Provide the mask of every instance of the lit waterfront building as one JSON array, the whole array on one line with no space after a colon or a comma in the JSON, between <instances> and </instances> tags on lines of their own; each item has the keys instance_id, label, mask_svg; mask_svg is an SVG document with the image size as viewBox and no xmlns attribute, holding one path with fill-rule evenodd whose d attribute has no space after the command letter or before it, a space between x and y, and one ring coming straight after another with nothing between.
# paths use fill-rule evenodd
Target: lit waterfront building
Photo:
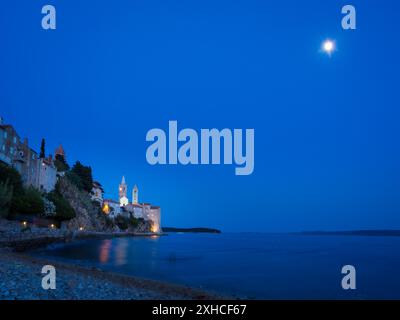
<instances>
[{"instance_id":1,"label":"lit waterfront building","mask_svg":"<svg viewBox=\"0 0 400 320\"><path fill-rule=\"evenodd\" d=\"M105 199L103 202L103 212L113 219L120 215L127 217L133 216L138 219L142 219L152 222L152 232L157 233L161 232L161 207L152 205L149 203L140 203L138 195L139 195L139 190L136 184L134 187L132 193L132 201L131 203L127 197L128 187L124 175L120 184L119 185L119 202L111 199Z\"/></svg>"}]
</instances>

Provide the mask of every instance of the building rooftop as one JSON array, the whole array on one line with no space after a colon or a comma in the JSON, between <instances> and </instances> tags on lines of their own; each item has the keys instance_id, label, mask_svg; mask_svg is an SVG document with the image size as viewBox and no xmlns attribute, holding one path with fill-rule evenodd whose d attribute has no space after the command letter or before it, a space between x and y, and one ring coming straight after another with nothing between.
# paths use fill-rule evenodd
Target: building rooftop
<instances>
[{"instance_id":1,"label":"building rooftop","mask_svg":"<svg viewBox=\"0 0 400 320\"><path fill-rule=\"evenodd\" d=\"M119 202L111 199L104 199L103 202L115 203L119 204Z\"/></svg>"},{"instance_id":2,"label":"building rooftop","mask_svg":"<svg viewBox=\"0 0 400 320\"><path fill-rule=\"evenodd\" d=\"M61 143L60 146L56 149L55 154L56 155L60 155L65 157L65 152Z\"/></svg>"}]
</instances>

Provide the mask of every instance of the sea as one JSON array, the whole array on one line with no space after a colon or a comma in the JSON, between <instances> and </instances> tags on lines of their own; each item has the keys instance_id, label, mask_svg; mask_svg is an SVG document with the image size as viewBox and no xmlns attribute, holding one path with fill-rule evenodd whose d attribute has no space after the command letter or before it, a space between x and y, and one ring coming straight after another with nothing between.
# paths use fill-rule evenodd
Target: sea
<instances>
[{"instance_id":1,"label":"sea","mask_svg":"<svg viewBox=\"0 0 400 320\"><path fill-rule=\"evenodd\" d=\"M170 233L162 236L97 239L91 239L63 244L59 244L35 251L34 255L84 266L96 267L103 270L138 277L185 285L236 298L249 299L302 299L400 299L400 237L380 236L322 235L249 233L224 233L218 234L196 233ZM344 289L342 283L347 274L342 272L344 266L354 266L353 279L354 289Z\"/></svg>"}]
</instances>

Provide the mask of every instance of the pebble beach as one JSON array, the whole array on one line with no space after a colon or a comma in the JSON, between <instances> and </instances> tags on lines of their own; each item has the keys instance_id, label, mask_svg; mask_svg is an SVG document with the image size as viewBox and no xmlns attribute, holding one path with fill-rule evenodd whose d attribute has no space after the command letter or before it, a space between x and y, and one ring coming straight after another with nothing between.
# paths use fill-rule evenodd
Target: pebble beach
<instances>
[{"instance_id":1,"label":"pebble beach","mask_svg":"<svg viewBox=\"0 0 400 320\"><path fill-rule=\"evenodd\" d=\"M79 237L66 239L62 233L43 230L34 230L28 233L21 233L19 229L8 223L0 225L0 300L173 300L177 299L182 300L192 299L199 300L221 299L221 297L195 289L178 285L106 272L99 269L52 261L46 259L30 256L28 249L56 242L69 241L79 241ZM56 269L56 289L46 290L42 288L42 281L43 275L41 271L44 265L53 265ZM81 234L82 238L95 235Z\"/></svg>"}]
</instances>

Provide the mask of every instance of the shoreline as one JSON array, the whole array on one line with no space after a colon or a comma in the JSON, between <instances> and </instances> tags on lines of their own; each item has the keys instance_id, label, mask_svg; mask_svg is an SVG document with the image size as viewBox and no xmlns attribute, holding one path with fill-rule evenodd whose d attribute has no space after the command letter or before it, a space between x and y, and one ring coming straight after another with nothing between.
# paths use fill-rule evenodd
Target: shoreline
<instances>
[{"instance_id":1,"label":"shoreline","mask_svg":"<svg viewBox=\"0 0 400 320\"><path fill-rule=\"evenodd\" d=\"M68 232L57 230L34 229L28 232L22 232L18 229L11 231L8 227L0 229L0 277L2 281L0 285L0 300L204 300L229 299L221 295L204 290L173 283L121 274L102 270L96 267L84 266L77 264L57 260L50 257L37 257L30 254L32 250L58 243L66 243L90 239L99 239L125 237L156 237L168 235L164 233L106 232L84 231ZM57 288L53 290L43 290L41 284L44 275L40 272L45 265L53 265L56 269L56 280Z\"/></svg>"},{"instance_id":2,"label":"shoreline","mask_svg":"<svg viewBox=\"0 0 400 320\"><path fill-rule=\"evenodd\" d=\"M17 238L14 234L10 235L8 234L2 235L0 232L0 248L11 248L17 252L23 252L57 243L68 243L74 241L89 239L99 239L125 237L153 237L166 236L166 233L147 233L125 232L107 232L87 231L65 232L60 232L59 230L49 231L45 230L44 232L24 232L26 233L19 232Z\"/></svg>"},{"instance_id":3,"label":"shoreline","mask_svg":"<svg viewBox=\"0 0 400 320\"><path fill-rule=\"evenodd\" d=\"M11 248L0 248L0 276L2 280L0 287L0 300L220 300L233 299L204 290L173 283L125 275L102 270L96 267L88 267L54 260L46 258L32 256L26 253L13 252ZM42 277L41 270L44 265L53 265L56 269L56 282L57 288L53 290L44 290L41 286Z\"/></svg>"}]
</instances>

